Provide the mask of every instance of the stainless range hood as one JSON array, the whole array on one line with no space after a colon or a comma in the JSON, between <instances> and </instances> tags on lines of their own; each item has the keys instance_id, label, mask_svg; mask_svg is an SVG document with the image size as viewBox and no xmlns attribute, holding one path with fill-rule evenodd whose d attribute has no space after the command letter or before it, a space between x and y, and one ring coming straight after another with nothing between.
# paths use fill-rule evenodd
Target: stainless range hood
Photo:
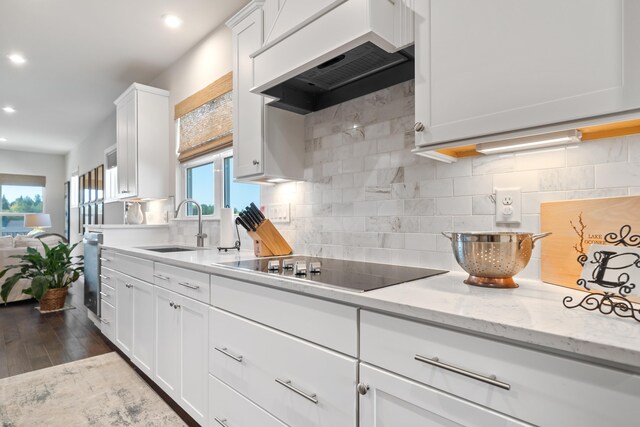
<instances>
[{"instance_id":1,"label":"stainless range hood","mask_svg":"<svg viewBox=\"0 0 640 427\"><path fill-rule=\"evenodd\" d=\"M302 114L319 110L410 79L414 78L413 47L413 0L348 0L334 1L324 0L325 7L298 24L276 21L268 34L280 34L271 40L267 39L262 48L252 55L253 59L255 86L251 91L273 99L269 105ZM299 10L293 8L303 0L287 0L279 12L279 17L293 17L295 13L287 13L287 6L298 11L297 19L301 18ZM288 29L277 32L277 25Z\"/></svg>"}]
</instances>

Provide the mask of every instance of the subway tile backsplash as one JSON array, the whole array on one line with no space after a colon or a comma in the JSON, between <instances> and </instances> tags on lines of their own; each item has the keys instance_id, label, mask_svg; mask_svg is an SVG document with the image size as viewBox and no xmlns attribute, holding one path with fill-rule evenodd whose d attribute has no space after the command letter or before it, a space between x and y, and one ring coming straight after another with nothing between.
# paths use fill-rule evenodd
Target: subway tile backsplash
<instances>
[{"instance_id":1,"label":"subway tile backsplash","mask_svg":"<svg viewBox=\"0 0 640 427\"><path fill-rule=\"evenodd\" d=\"M277 225L298 253L355 260L460 270L452 255L449 241L439 233L446 231L517 230L539 232L540 203L545 201L640 194L640 136L636 135L587 142L576 148L537 152L464 158L451 165L413 155L414 87L410 81L307 115L305 119L305 182L284 183L262 189L262 204L291 203L291 223ZM494 205L491 196L494 187L520 187L522 191L522 222L516 226L495 226ZM520 275L532 278L539 278L540 252L537 247L528 268Z\"/></svg>"}]
</instances>

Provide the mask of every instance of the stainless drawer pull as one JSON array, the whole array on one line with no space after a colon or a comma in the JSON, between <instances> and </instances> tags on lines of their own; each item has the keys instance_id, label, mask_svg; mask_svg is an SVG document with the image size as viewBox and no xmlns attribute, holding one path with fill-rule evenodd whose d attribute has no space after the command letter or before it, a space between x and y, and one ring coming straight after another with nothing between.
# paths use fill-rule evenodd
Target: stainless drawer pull
<instances>
[{"instance_id":1,"label":"stainless drawer pull","mask_svg":"<svg viewBox=\"0 0 640 427\"><path fill-rule=\"evenodd\" d=\"M131 283L125 282L125 286L128 288L132 288L133 286Z\"/></svg>"},{"instance_id":2,"label":"stainless drawer pull","mask_svg":"<svg viewBox=\"0 0 640 427\"><path fill-rule=\"evenodd\" d=\"M106 325L110 324L110 321L107 320L103 318L100 319L101 323L108 324Z\"/></svg>"},{"instance_id":3,"label":"stainless drawer pull","mask_svg":"<svg viewBox=\"0 0 640 427\"><path fill-rule=\"evenodd\" d=\"M180 282L179 285L186 287L190 289L199 289L200 286L196 285L193 285L186 282Z\"/></svg>"},{"instance_id":4,"label":"stainless drawer pull","mask_svg":"<svg viewBox=\"0 0 640 427\"><path fill-rule=\"evenodd\" d=\"M100 274L99 277L102 279L106 280L110 280L110 277L105 275Z\"/></svg>"},{"instance_id":5,"label":"stainless drawer pull","mask_svg":"<svg viewBox=\"0 0 640 427\"><path fill-rule=\"evenodd\" d=\"M464 376L498 387L509 391L511 387L510 384L506 383L496 380L495 374L488 377L468 371L467 370L450 365L440 362L437 357L429 358L416 354L414 358L415 360L432 365Z\"/></svg>"},{"instance_id":6,"label":"stainless drawer pull","mask_svg":"<svg viewBox=\"0 0 640 427\"><path fill-rule=\"evenodd\" d=\"M169 305L171 305L169 306L175 309L178 309L182 306L178 304L173 302L174 301L170 301Z\"/></svg>"},{"instance_id":7,"label":"stainless drawer pull","mask_svg":"<svg viewBox=\"0 0 640 427\"><path fill-rule=\"evenodd\" d=\"M292 385L290 380L284 380L277 378L276 377L275 381L280 384L315 404L318 404L318 400L315 393L313 394L308 394L304 392Z\"/></svg>"},{"instance_id":8,"label":"stainless drawer pull","mask_svg":"<svg viewBox=\"0 0 640 427\"><path fill-rule=\"evenodd\" d=\"M153 277L163 280L168 280L166 281L170 280L170 278L166 276L158 274L153 274Z\"/></svg>"},{"instance_id":9,"label":"stainless drawer pull","mask_svg":"<svg viewBox=\"0 0 640 427\"><path fill-rule=\"evenodd\" d=\"M98 258L101 260L99 261L106 262L111 262L111 260L107 258L102 257Z\"/></svg>"},{"instance_id":10,"label":"stainless drawer pull","mask_svg":"<svg viewBox=\"0 0 640 427\"><path fill-rule=\"evenodd\" d=\"M221 419L217 417L214 417L214 420L220 425L224 427L229 427L229 425L227 423L227 419Z\"/></svg>"},{"instance_id":11,"label":"stainless drawer pull","mask_svg":"<svg viewBox=\"0 0 640 427\"><path fill-rule=\"evenodd\" d=\"M238 362L242 362L243 358L243 356L241 355L237 355L237 356L229 352L227 348L222 348L214 347L214 349L223 354L229 357Z\"/></svg>"},{"instance_id":12,"label":"stainless drawer pull","mask_svg":"<svg viewBox=\"0 0 640 427\"><path fill-rule=\"evenodd\" d=\"M109 294L105 293L107 292L100 291L100 295L104 297L109 297Z\"/></svg>"}]
</instances>

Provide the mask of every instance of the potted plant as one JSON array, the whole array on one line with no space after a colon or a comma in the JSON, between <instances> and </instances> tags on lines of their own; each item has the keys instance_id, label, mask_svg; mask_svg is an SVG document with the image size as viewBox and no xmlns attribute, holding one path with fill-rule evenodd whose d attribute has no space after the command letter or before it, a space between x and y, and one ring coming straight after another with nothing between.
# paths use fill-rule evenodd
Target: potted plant
<instances>
[{"instance_id":1,"label":"potted plant","mask_svg":"<svg viewBox=\"0 0 640 427\"><path fill-rule=\"evenodd\" d=\"M1 287L0 295L5 303L11 290L18 281L22 279L31 280L30 287L23 290L25 294L31 295L39 301L41 311L49 311L63 308L68 289L80 277L83 267L83 257L71 255L77 244L71 245L61 242L55 246L50 247L42 241L44 255L35 248L29 247L26 253L21 255L14 255L13 258L21 259L19 264L7 266L4 270L0 271L0 280L11 270L16 268L17 272L7 278Z\"/></svg>"}]
</instances>

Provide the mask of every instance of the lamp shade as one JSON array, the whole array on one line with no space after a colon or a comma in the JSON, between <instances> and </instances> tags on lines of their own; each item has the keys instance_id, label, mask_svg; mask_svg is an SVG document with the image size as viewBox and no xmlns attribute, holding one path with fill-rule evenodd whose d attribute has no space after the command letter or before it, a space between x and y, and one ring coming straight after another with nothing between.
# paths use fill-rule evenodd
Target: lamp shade
<instances>
[{"instance_id":1,"label":"lamp shade","mask_svg":"<svg viewBox=\"0 0 640 427\"><path fill-rule=\"evenodd\" d=\"M24 226L28 228L51 228L51 220L49 214L41 213L37 213L33 214L24 214Z\"/></svg>"}]
</instances>

